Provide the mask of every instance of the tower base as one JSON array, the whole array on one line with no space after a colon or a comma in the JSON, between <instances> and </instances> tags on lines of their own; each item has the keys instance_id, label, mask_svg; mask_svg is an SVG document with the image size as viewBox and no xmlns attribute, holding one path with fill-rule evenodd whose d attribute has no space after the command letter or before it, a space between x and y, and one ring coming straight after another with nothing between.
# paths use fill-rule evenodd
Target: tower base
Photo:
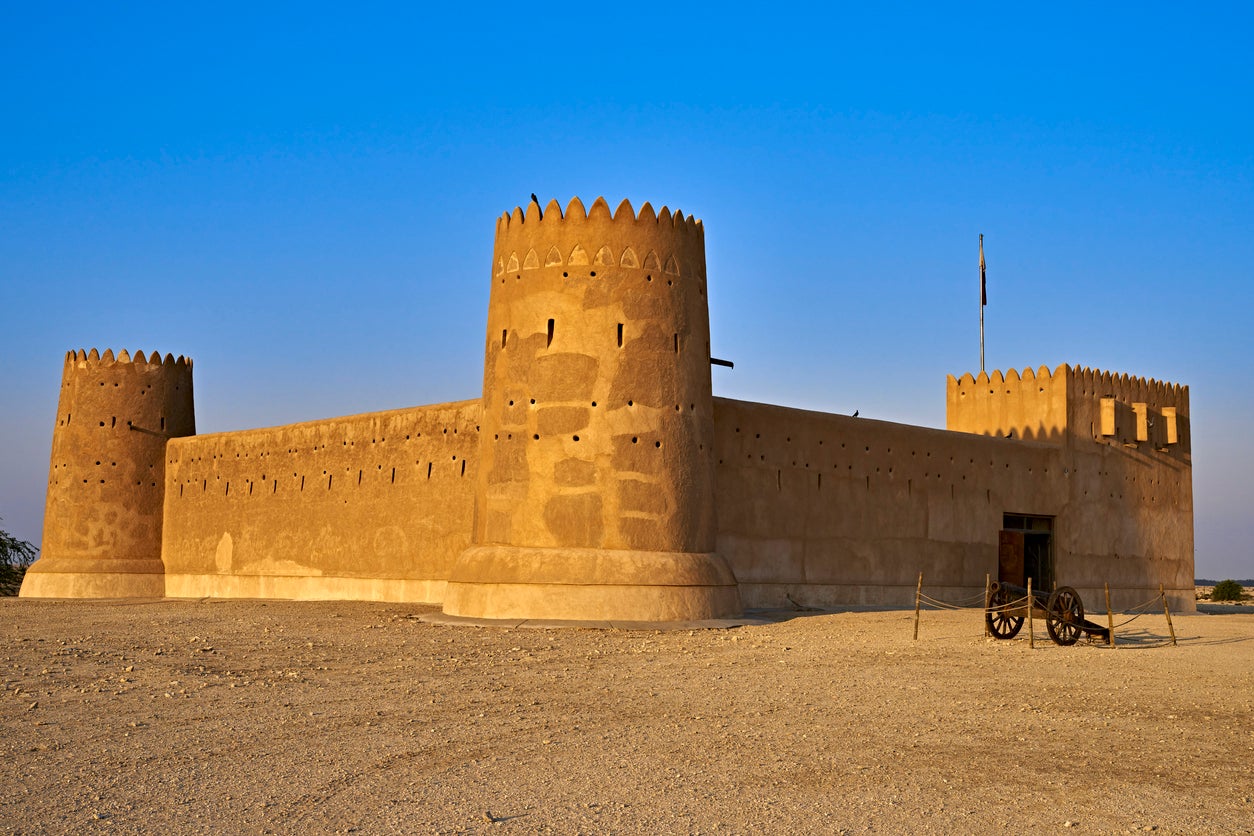
<instances>
[{"instance_id":1,"label":"tower base","mask_svg":"<svg viewBox=\"0 0 1254 836\"><path fill-rule=\"evenodd\" d=\"M468 548L454 565L445 590L443 610L446 615L476 618L590 621L595 620L636 621L690 621L738 617L742 612L737 582L724 560L716 554L558 548L529 548L487 545Z\"/></svg>"},{"instance_id":2,"label":"tower base","mask_svg":"<svg viewBox=\"0 0 1254 836\"><path fill-rule=\"evenodd\" d=\"M26 573L18 596L30 598L161 598L165 596L165 565L159 560L75 559L42 558L31 565Z\"/></svg>"}]
</instances>

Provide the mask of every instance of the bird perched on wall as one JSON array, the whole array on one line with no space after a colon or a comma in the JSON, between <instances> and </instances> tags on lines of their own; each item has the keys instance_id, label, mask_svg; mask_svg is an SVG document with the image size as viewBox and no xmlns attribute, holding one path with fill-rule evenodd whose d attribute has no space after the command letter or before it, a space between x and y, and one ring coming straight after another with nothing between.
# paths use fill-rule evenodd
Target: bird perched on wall
<instances>
[{"instance_id":1,"label":"bird perched on wall","mask_svg":"<svg viewBox=\"0 0 1254 836\"><path fill-rule=\"evenodd\" d=\"M859 417L859 414L860 410L855 410L851 417Z\"/></svg>"}]
</instances>

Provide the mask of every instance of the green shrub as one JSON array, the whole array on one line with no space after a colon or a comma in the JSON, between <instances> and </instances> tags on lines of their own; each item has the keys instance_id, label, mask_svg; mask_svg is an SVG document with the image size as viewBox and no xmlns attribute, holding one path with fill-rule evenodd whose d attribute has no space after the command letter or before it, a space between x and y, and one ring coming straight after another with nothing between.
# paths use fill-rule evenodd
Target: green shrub
<instances>
[{"instance_id":1,"label":"green shrub","mask_svg":"<svg viewBox=\"0 0 1254 836\"><path fill-rule=\"evenodd\" d=\"M1228 579L1217 583L1213 589L1211 595L1211 600L1216 601L1239 601L1243 599L1244 590L1242 586L1234 580Z\"/></svg>"},{"instance_id":2,"label":"green shrub","mask_svg":"<svg viewBox=\"0 0 1254 836\"><path fill-rule=\"evenodd\" d=\"M17 595L27 567L33 562L38 550L28 542L20 540L0 529L0 595Z\"/></svg>"}]
</instances>

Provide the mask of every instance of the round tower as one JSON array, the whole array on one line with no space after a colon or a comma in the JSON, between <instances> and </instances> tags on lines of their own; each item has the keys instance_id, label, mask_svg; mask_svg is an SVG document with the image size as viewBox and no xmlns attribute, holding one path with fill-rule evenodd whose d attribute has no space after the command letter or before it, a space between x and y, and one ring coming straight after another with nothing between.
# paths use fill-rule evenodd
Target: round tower
<instances>
[{"instance_id":1,"label":"round tower","mask_svg":"<svg viewBox=\"0 0 1254 836\"><path fill-rule=\"evenodd\" d=\"M136 353L133 359L124 349L116 358L110 349L101 356L94 349L66 354L53 443L40 558L28 569L20 594L25 597L87 598L100 597L164 597L164 569L161 557L166 439L195 434L191 359Z\"/></svg>"},{"instance_id":2,"label":"round tower","mask_svg":"<svg viewBox=\"0 0 1254 836\"><path fill-rule=\"evenodd\" d=\"M703 225L700 221L644 203L638 216L625 199L613 214L602 197L588 210L575 198L563 213L555 200L543 212L535 201L497 221L488 320L473 542L452 568L444 601L446 614L471 617L582 620L695 620L739 615L741 608L735 577L714 550L716 535L713 489L713 413Z\"/></svg>"}]
</instances>

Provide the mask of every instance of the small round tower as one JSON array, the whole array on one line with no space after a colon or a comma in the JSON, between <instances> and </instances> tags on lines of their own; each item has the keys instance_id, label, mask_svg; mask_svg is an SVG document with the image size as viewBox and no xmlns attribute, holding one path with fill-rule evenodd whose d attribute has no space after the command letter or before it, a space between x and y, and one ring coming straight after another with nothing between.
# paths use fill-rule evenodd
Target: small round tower
<instances>
[{"instance_id":1,"label":"small round tower","mask_svg":"<svg viewBox=\"0 0 1254 836\"><path fill-rule=\"evenodd\" d=\"M53 443L40 558L28 569L20 594L25 597L87 598L106 597L163 597L165 589L161 552L166 440L195 433L191 359L138 352L132 358L124 349L115 357L110 349L101 356L94 349L66 354Z\"/></svg>"},{"instance_id":2,"label":"small round tower","mask_svg":"<svg viewBox=\"0 0 1254 836\"><path fill-rule=\"evenodd\" d=\"M713 476L713 413L703 225L698 220L644 203L638 216L626 200L612 213L602 197L587 211L577 198L563 211L554 200L543 212L535 201L497 221L489 307L473 543L451 570L444 603L445 614L468 617L585 620L692 620L739 615L741 608L735 577L715 551Z\"/></svg>"}]
</instances>

